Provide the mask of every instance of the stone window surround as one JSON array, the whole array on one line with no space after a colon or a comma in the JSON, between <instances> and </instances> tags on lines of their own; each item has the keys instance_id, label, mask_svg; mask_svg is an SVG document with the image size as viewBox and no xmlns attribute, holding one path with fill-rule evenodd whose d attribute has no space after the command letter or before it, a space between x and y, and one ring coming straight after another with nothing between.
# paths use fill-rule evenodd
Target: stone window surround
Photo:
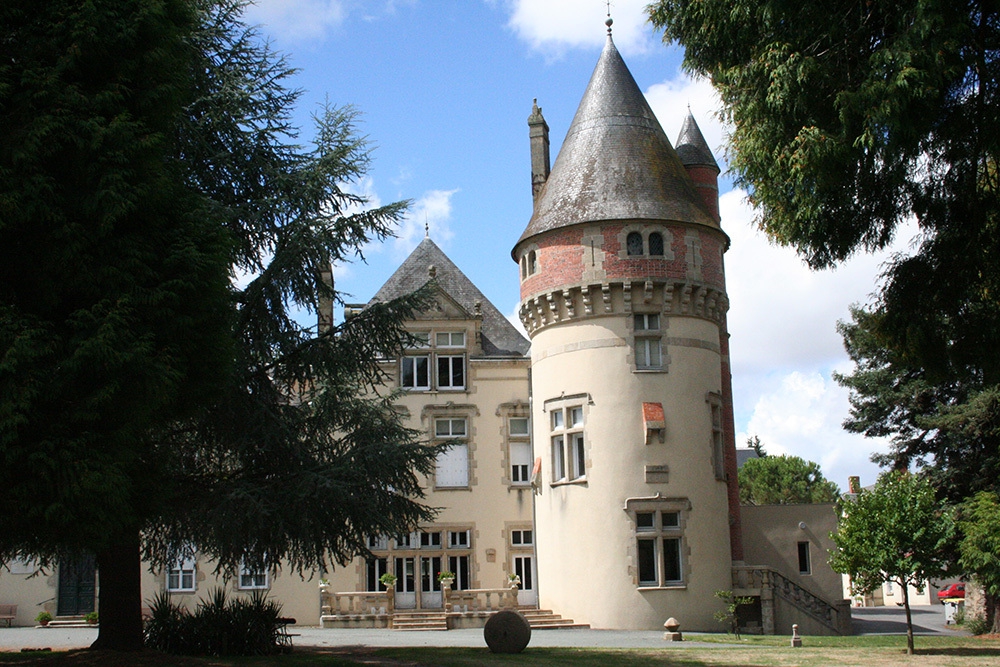
<instances>
[{"instance_id":1,"label":"stone window surround","mask_svg":"<svg viewBox=\"0 0 1000 667\"><path fill-rule=\"evenodd\" d=\"M688 543L686 539L688 516L691 510L690 500L685 497L665 497L658 493L653 496L628 498L623 508L630 523L635 537L631 551L629 570L633 583L639 591L686 589L691 574L694 569ZM656 557L657 576L660 580L658 585L654 586L639 583L638 538L643 537L654 537L657 541ZM662 537L680 539L679 557L682 577L681 581L663 583L662 578ZM658 518L662 512L676 512L678 516L678 525L676 529L663 530L658 528L651 531L638 531L636 513L655 512Z\"/></svg>"},{"instance_id":2,"label":"stone window surround","mask_svg":"<svg viewBox=\"0 0 1000 667\"><path fill-rule=\"evenodd\" d=\"M547 440L549 452L549 466L553 465L551 458L551 442L553 435L552 420L551 413L556 410L567 410L574 407L581 407L583 411L583 426L581 431L583 435L584 451L582 466L582 475L572 479L568 479L570 461L569 457L572 453L572 443L568 443L565 438L578 431L565 423L560 431L563 435L564 439L562 444L565 458L564 462L566 477L556 480L550 479L555 471L551 469L549 485L553 487L568 485L587 485L587 472L591 465L589 454L591 447L591 440L586 434L586 425L589 419L589 409L594 403L589 393L580 393L544 400L542 412L547 415L547 432L549 436Z\"/></svg>"},{"instance_id":3,"label":"stone window surround","mask_svg":"<svg viewBox=\"0 0 1000 667\"><path fill-rule=\"evenodd\" d=\"M468 470L468 486L459 486L437 487L436 482L436 475L432 472L428 477L428 483L432 490L441 492L454 491L471 491L478 483L478 479L475 474L477 466L475 456L476 448L476 427L474 418L481 416L476 404L456 404L450 401L445 404L435 404L425 405L421 411L420 420L428 428L429 441L436 442L447 440L436 437L436 420L448 418L464 418L466 422L466 434L464 440L467 448Z\"/></svg>"},{"instance_id":4,"label":"stone window surround","mask_svg":"<svg viewBox=\"0 0 1000 667\"><path fill-rule=\"evenodd\" d=\"M618 256L619 260L640 259L652 259L672 261L676 258L673 251L673 233L665 226L642 223L631 223L623 225L617 236L619 247ZM642 236L643 244L643 253L639 255L629 255L627 245L628 235L633 232L638 233ZM663 255L649 255L649 235L654 232L659 233L663 240Z\"/></svg>"},{"instance_id":5,"label":"stone window surround","mask_svg":"<svg viewBox=\"0 0 1000 667\"><path fill-rule=\"evenodd\" d=\"M494 414L501 419L500 433L503 444L502 461L502 483L507 486L508 490L530 488L531 484L530 473L527 482L512 482L512 464L510 450L511 442L527 442L530 452L531 444L531 433L530 404L519 400L509 403L504 403L499 406ZM524 418L528 420L528 434L524 436L512 436L509 432L509 422L510 418Z\"/></svg>"}]
</instances>

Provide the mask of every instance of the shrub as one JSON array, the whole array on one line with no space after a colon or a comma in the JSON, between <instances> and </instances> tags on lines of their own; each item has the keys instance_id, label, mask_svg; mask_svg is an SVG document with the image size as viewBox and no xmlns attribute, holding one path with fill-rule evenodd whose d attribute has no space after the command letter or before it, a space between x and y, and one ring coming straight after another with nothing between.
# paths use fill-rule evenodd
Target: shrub
<instances>
[{"instance_id":1,"label":"shrub","mask_svg":"<svg viewBox=\"0 0 1000 667\"><path fill-rule=\"evenodd\" d=\"M278 652L280 648L278 641L281 625L278 621L281 610L281 604L267 598L266 592L255 591L249 596L229 599L224 589L216 588L210 592L208 598L200 601L194 614L172 603L166 594L157 594L151 605L151 616L145 627L145 642L148 647L172 654L224 656L233 655L266 655Z\"/></svg>"},{"instance_id":2,"label":"shrub","mask_svg":"<svg viewBox=\"0 0 1000 667\"><path fill-rule=\"evenodd\" d=\"M974 635L982 635L988 633L990 629L990 627L984 615L967 615L963 626Z\"/></svg>"}]
</instances>

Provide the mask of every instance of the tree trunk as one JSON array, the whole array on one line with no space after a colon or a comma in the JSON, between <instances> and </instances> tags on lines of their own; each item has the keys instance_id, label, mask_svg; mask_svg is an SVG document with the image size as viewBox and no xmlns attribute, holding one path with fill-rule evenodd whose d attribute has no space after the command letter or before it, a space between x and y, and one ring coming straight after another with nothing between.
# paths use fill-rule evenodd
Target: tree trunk
<instances>
[{"instance_id":1,"label":"tree trunk","mask_svg":"<svg viewBox=\"0 0 1000 667\"><path fill-rule=\"evenodd\" d=\"M908 595L908 584L904 581L901 585L903 596L903 601L906 615L907 635L907 654L912 655L914 654L914 642L911 612Z\"/></svg>"},{"instance_id":2,"label":"tree trunk","mask_svg":"<svg viewBox=\"0 0 1000 667\"><path fill-rule=\"evenodd\" d=\"M991 634L1000 634L1000 596L991 595L984 592L984 611L988 628Z\"/></svg>"},{"instance_id":3,"label":"tree trunk","mask_svg":"<svg viewBox=\"0 0 1000 667\"><path fill-rule=\"evenodd\" d=\"M140 651L143 647L143 633L141 611L141 570L139 534L137 529L134 533L119 536L112 545L97 554L97 561L99 581L99 636L90 648L95 649L121 651Z\"/></svg>"}]
</instances>

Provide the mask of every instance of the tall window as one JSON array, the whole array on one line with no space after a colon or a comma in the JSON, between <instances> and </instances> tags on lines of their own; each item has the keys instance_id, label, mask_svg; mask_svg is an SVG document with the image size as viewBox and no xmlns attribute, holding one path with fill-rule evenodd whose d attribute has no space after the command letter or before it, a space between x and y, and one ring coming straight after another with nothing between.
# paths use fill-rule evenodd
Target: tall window
<instances>
[{"instance_id":1,"label":"tall window","mask_svg":"<svg viewBox=\"0 0 1000 667\"><path fill-rule=\"evenodd\" d=\"M661 587L682 584L684 579L682 552L681 512L673 509L648 509L644 508L635 510L636 558L638 586L643 587Z\"/></svg>"},{"instance_id":2,"label":"tall window","mask_svg":"<svg viewBox=\"0 0 1000 667\"><path fill-rule=\"evenodd\" d=\"M724 454L723 417L722 411L721 398L715 394L709 394L709 401L711 412L712 440L712 458L715 477L719 480L726 480Z\"/></svg>"},{"instance_id":3,"label":"tall window","mask_svg":"<svg viewBox=\"0 0 1000 667\"><path fill-rule=\"evenodd\" d=\"M469 487L469 481L467 426L467 420L463 418L435 418L434 423L434 431L435 439L444 442L449 445L447 449L438 454L435 479L436 487Z\"/></svg>"},{"instance_id":4,"label":"tall window","mask_svg":"<svg viewBox=\"0 0 1000 667\"><path fill-rule=\"evenodd\" d=\"M635 365L637 369L662 369L660 318L659 314L651 313L649 314L634 314Z\"/></svg>"},{"instance_id":5,"label":"tall window","mask_svg":"<svg viewBox=\"0 0 1000 667\"><path fill-rule=\"evenodd\" d=\"M805 575L811 574L810 549L810 543L806 541L797 543L798 551L799 573Z\"/></svg>"},{"instance_id":6,"label":"tall window","mask_svg":"<svg viewBox=\"0 0 1000 667\"><path fill-rule=\"evenodd\" d=\"M416 339L414 347L403 356L400 362L400 386L405 389L418 391L435 389L446 390L463 390L466 386L466 333L462 331L447 331L434 333L424 332L410 334Z\"/></svg>"},{"instance_id":7,"label":"tall window","mask_svg":"<svg viewBox=\"0 0 1000 667\"><path fill-rule=\"evenodd\" d=\"M382 591L387 589L381 582L380 578L388 572L388 559L384 557L369 558L366 562L366 587L368 591Z\"/></svg>"},{"instance_id":8,"label":"tall window","mask_svg":"<svg viewBox=\"0 0 1000 667\"><path fill-rule=\"evenodd\" d=\"M551 442L553 482L578 480L585 477L585 450L583 405L559 407L551 412Z\"/></svg>"},{"instance_id":9,"label":"tall window","mask_svg":"<svg viewBox=\"0 0 1000 667\"><path fill-rule=\"evenodd\" d=\"M528 485L532 482L530 476L532 464L529 436L529 422L527 417L510 417L508 421L508 438L510 469L510 480L512 485Z\"/></svg>"},{"instance_id":10,"label":"tall window","mask_svg":"<svg viewBox=\"0 0 1000 667\"><path fill-rule=\"evenodd\" d=\"M414 390L426 390L430 388L429 375L429 356L425 355L419 356L403 356L401 363L401 387Z\"/></svg>"},{"instance_id":11,"label":"tall window","mask_svg":"<svg viewBox=\"0 0 1000 667\"><path fill-rule=\"evenodd\" d=\"M167 580L166 587L169 592L194 592L196 588L195 579L195 558L192 549L183 549L174 557L167 570Z\"/></svg>"}]
</instances>

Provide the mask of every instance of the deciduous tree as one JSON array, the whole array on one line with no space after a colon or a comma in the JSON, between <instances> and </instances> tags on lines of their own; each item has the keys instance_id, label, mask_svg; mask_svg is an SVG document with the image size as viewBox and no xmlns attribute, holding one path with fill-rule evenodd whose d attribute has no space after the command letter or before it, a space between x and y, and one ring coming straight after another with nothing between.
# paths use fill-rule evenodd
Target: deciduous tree
<instances>
[{"instance_id":1,"label":"deciduous tree","mask_svg":"<svg viewBox=\"0 0 1000 667\"><path fill-rule=\"evenodd\" d=\"M959 549L960 553L959 564L966 574L970 574L982 588L984 595L987 627L991 633L1000 633L1000 496L990 492L979 492L959 508L957 523L960 535Z\"/></svg>"},{"instance_id":2,"label":"deciduous tree","mask_svg":"<svg viewBox=\"0 0 1000 667\"><path fill-rule=\"evenodd\" d=\"M836 546L829 561L834 571L850 575L852 593L867 594L879 588L886 582L896 583L902 590L907 622L907 652L913 654L913 631L908 591L910 586L921 588L929 579L944 575L949 557L949 549L954 539L954 524L949 513L943 510L930 484L922 477L904 472L886 472L881 475L873 489L864 491L844 503L838 529L832 536Z\"/></svg>"}]
</instances>

